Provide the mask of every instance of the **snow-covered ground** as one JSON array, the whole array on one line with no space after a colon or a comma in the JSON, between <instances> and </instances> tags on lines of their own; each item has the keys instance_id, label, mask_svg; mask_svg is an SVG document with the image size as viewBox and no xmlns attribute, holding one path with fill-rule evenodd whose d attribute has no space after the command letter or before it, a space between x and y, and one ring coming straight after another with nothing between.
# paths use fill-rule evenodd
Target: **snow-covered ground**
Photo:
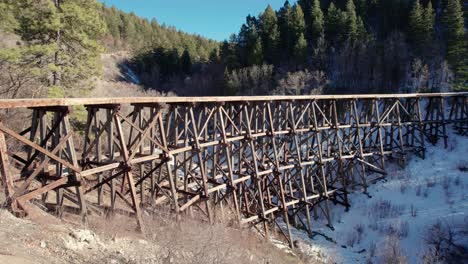
<instances>
[{"instance_id":1,"label":"snow-covered ground","mask_svg":"<svg viewBox=\"0 0 468 264\"><path fill-rule=\"evenodd\" d=\"M350 196L351 207L349 212L344 212L344 207L333 207L333 224L335 232L322 225L315 229L335 242L328 240L323 236L316 236L311 240L303 231L295 230L294 234L295 238L299 238L301 250L308 255L315 255L324 262L351 263L384 263L384 255L389 253L389 246L392 242L400 248L408 263L421 263L421 258L427 247L425 241L430 227L439 221L443 224L452 225L468 222L468 196L466 192L468 184L468 137L462 137L450 132L448 148L444 149L442 141L435 146L427 144L426 160L412 154L406 167L402 169L387 162L389 174L386 180L380 181L368 188L371 198L357 190Z\"/></svg>"},{"instance_id":2,"label":"snow-covered ground","mask_svg":"<svg viewBox=\"0 0 468 264\"><path fill-rule=\"evenodd\" d=\"M123 63L121 67L122 67L123 73L123 74L127 80L128 81L134 84L139 85L141 84L141 81L138 75L125 63Z\"/></svg>"}]
</instances>

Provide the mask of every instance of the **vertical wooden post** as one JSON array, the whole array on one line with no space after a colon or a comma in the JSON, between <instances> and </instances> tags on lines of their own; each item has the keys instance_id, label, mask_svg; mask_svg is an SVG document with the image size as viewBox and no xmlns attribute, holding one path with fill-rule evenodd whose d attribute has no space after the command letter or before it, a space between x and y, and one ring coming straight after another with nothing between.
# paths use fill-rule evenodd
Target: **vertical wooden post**
<instances>
[{"instance_id":1,"label":"vertical wooden post","mask_svg":"<svg viewBox=\"0 0 468 264\"><path fill-rule=\"evenodd\" d=\"M16 202L14 201L9 200L11 196L12 196L14 192L13 181L10 168L10 164L8 156L8 151L5 138L5 134L0 130L0 170L2 182L7 203L11 203L10 207L14 210L18 209L17 208ZM0 120L0 124L2 123Z\"/></svg>"}]
</instances>

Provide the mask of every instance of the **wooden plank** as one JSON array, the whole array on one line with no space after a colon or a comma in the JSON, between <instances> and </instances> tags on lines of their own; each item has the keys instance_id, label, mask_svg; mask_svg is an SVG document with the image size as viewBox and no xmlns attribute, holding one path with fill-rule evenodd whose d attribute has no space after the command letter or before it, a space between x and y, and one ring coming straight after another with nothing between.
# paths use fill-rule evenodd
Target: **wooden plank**
<instances>
[{"instance_id":1,"label":"wooden plank","mask_svg":"<svg viewBox=\"0 0 468 264\"><path fill-rule=\"evenodd\" d=\"M23 202L28 201L40 195L48 192L49 191L59 187L62 185L66 184L68 182L68 178L66 177L64 177L60 179L51 183L26 194L17 198L19 200Z\"/></svg>"},{"instance_id":2,"label":"wooden plank","mask_svg":"<svg viewBox=\"0 0 468 264\"><path fill-rule=\"evenodd\" d=\"M439 97L462 96L468 96L468 92L461 92L457 93L437 93L403 94L377 94L355 95L319 95L297 96L242 96L220 97L125 97L103 98L62 98L52 99L47 98L35 99L4 99L0 100L0 109L15 108L29 108L55 106L94 105L125 104L158 104L195 103L211 102L215 103L230 102L252 102L267 101L290 100L321 100L344 99L394 98L397 97L402 98Z\"/></svg>"},{"instance_id":3,"label":"wooden plank","mask_svg":"<svg viewBox=\"0 0 468 264\"><path fill-rule=\"evenodd\" d=\"M116 162L103 166L101 166L83 171L79 174L83 177L89 176L95 174L102 172L103 172L118 168L120 166L120 162Z\"/></svg>"},{"instance_id":4,"label":"wooden plank","mask_svg":"<svg viewBox=\"0 0 468 264\"><path fill-rule=\"evenodd\" d=\"M5 195L6 197L10 197L13 193L14 191L13 187L13 183L11 175L10 165L7 153L7 148L4 133L0 131L0 163L1 161L0 168L1 177L5 190Z\"/></svg>"},{"instance_id":5,"label":"wooden plank","mask_svg":"<svg viewBox=\"0 0 468 264\"><path fill-rule=\"evenodd\" d=\"M0 130L7 134L8 134L16 139L21 142L42 153L52 159L60 163L78 173L82 170L76 166L71 164L55 155L50 152L27 139L21 136L12 130L8 128L1 124L0 125Z\"/></svg>"},{"instance_id":6,"label":"wooden plank","mask_svg":"<svg viewBox=\"0 0 468 264\"><path fill-rule=\"evenodd\" d=\"M50 158L46 157L33 172L34 173L30 174L20 187L18 188L12 196L12 199L14 199L20 195L22 195L26 190L29 186L30 183L36 178L39 173L43 171L45 167L49 165L49 159ZM63 145L72 135L72 133L69 134L62 138L55 148L50 152L54 154L55 154L60 150L61 150Z\"/></svg>"}]
</instances>

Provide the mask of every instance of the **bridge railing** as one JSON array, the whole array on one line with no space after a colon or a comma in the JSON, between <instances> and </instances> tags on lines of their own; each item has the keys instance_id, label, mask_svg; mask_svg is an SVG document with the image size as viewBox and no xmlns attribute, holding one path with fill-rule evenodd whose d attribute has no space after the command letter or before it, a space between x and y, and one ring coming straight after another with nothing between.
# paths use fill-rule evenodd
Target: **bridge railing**
<instances>
[{"instance_id":1,"label":"bridge railing","mask_svg":"<svg viewBox=\"0 0 468 264\"><path fill-rule=\"evenodd\" d=\"M213 222L223 218L231 218L241 225L262 226L266 237L270 229L280 225L279 217L283 218L286 228L279 228L292 245L290 225L300 226L312 234L312 218L323 217L328 225L332 226L329 201L349 208L349 189L361 188L366 194L369 183L386 176L385 164L389 158L403 164L408 154L414 153L424 158L426 142L435 143L441 139L446 145L449 125L457 134L468 135L468 93L447 93L442 94L364 95L316 96L228 97L203 97L40 99L0 100L0 109L30 111L28 118L18 126L7 120L0 122L0 170L7 199L6 203L14 212L26 212L30 201L40 200L60 215L65 211L79 210L85 220L87 214L107 209L114 212L127 211L135 215L140 228L144 228L141 211L167 206L177 213L189 212ZM85 107L87 116L85 124L72 126L69 119L75 106Z\"/></svg>"}]
</instances>

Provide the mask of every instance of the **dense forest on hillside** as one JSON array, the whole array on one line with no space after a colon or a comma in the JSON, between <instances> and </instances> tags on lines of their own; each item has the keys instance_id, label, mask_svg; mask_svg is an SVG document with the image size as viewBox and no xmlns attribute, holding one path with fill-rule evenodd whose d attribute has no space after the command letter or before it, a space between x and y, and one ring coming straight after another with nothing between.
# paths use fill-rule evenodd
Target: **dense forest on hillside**
<instances>
[{"instance_id":1,"label":"dense forest on hillside","mask_svg":"<svg viewBox=\"0 0 468 264\"><path fill-rule=\"evenodd\" d=\"M44 97L82 96L94 86L96 78L101 76L102 68L100 54L121 51L130 51L138 56L152 50L162 50L163 58L157 58L157 63L162 64L165 59L168 63L161 68L173 75L179 73L179 63L182 67L180 73L189 72L195 65L208 62L211 53L219 47L219 43L196 35L184 33L171 26L159 25L156 19L151 20L143 19L132 13L125 13L113 7L107 7L95 0L0 0L0 32L2 39L0 43L0 95L4 98L31 97Z\"/></svg>"},{"instance_id":2,"label":"dense forest on hillside","mask_svg":"<svg viewBox=\"0 0 468 264\"><path fill-rule=\"evenodd\" d=\"M468 72L467 37L465 26L467 4L460 0L301 0L291 5L287 0L281 9L276 11L269 6L258 16L249 15L239 31L221 44L219 52L213 52L208 63L190 70L186 59L191 58L190 53L178 58L180 67L172 67L176 57L159 48L140 54L135 61L139 72L143 74L145 83L149 86L172 90L181 94L219 94L223 95L238 94L284 94L337 93L443 91L467 89Z\"/></svg>"},{"instance_id":3,"label":"dense forest on hillside","mask_svg":"<svg viewBox=\"0 0 468 264\"><path fill-rule=\"evenodd\" d=\"M133 13L126 13L119 10L115 7L107 7L103 4L102 9L102 15L107 27L107 33L104 39L104 43L108 51L123 50L145 51L157 48L163 48L168 51L176 52L179 57L183 55L184 51L189 54L194 61L198 61L207 62L211 52L219 46L218 42L203 37L198 35L188 34L179 30L172 26L168 26L164 24L160 25L155 17L150 20L139 17Z\"/></svg>"},{"instance_id":4,"label":"dense forest on hillside","mask_svg":"<svg viewBox=\"0 0 468 264\"><path fill-rule=\"evenodd\" d=\"M122 50L132 50L135 57L133 62L144 84L149 88L167 91L172 91L178 94L193 95L207 95L213 93L214 86L223 86L223 79L224 69L210 65L212 58L217 56L220 43L198 35L188 34L178 30L172 26L160 25L154 17L151 21L141 18L132 13L125 13L114 7L102 6L103 17L108 29L105 39L105 44L109 51ZM215 77L219 80L215 83L211 80Z\"/></svg>"},{"instance_id":5,"label":"dense forest on hillside","mask_svg":"<svg viewBox=\"0 0 468 264\"><path fill-rule=\"evenodd\" d=\"M130 51L134 58L126 64L134 68L146 88L167 92L171 91L179 95L226 95L339 93L441 91L468 89L467 2L460 0L300 0L296 3L285 2L282 8L274 10L269 6L258 16L248 15L238 33L221 43L196 35L184 33L171 26L161 25L156 19L148 20L99 3L95 0L0 0L0 30L3 40L0 44L0 92L3 97L60 96L76 96L93 87L93 82L101 73L100 54L109 52Z\"/></svg>"}]
</instances>

